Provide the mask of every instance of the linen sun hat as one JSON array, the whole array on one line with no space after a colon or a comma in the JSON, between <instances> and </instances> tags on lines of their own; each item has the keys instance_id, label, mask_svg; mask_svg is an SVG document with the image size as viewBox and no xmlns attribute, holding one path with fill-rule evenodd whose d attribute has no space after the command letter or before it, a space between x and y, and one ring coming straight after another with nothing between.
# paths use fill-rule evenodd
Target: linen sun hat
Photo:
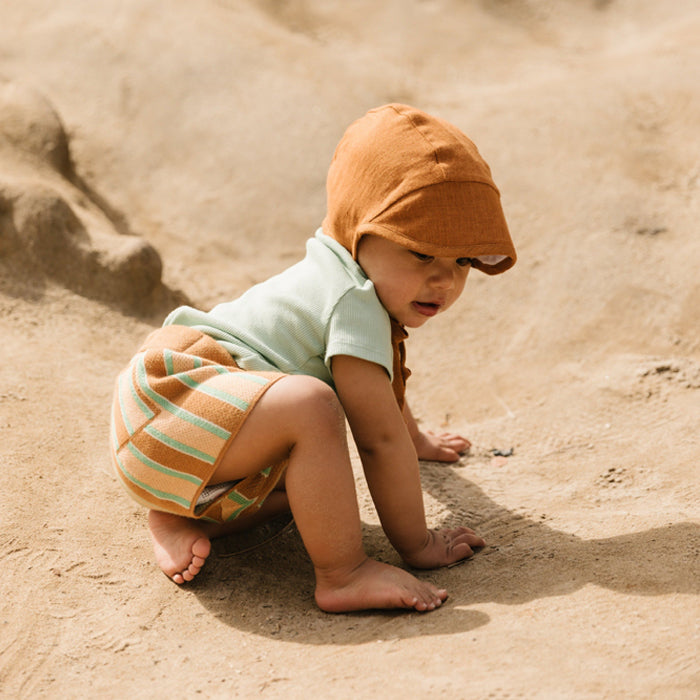
<instances>
[{"instance_id":1,"label":"linen sun hat","mask_svg":"<svg viewBox=\"0 0 700 700\"><path fill-rule=\"evenodd\" d=\"M408 105L389 104L371 110L350 125L336 148L327 176L327 213L322 225L324 232L342 244L356 259L358 245L363 235L377 235L423 254L439 257L472 258L472 266L490 275L504 272L515 264L516 254L500 202L500 194L492 178L490 169L471 140L452 124Z\"/></svg>"}]
</instances>

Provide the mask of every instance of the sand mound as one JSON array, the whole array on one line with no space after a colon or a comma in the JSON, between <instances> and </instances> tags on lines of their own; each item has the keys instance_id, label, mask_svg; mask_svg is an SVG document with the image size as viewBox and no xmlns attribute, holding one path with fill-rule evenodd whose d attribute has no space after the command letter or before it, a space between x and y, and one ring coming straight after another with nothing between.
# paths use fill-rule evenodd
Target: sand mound
<instances>
[{"instance_id":1,"label":"sand mound","mask_svg":"<svg viewBox=\"0 0 700 700\"><path fill-rule=\"evenodd\" d=\"M147 241L125 232L125 220L115 212L75 174L70 154L68 139L59 116L48 101L33 90L16 83L0 83L0 239L0 261L3 267L3 283L6 291L30 290L35 294L46 276L85 296L100 299L130 308L148 304L161 284L161 258Z\"/></svg>"}]
</instances>

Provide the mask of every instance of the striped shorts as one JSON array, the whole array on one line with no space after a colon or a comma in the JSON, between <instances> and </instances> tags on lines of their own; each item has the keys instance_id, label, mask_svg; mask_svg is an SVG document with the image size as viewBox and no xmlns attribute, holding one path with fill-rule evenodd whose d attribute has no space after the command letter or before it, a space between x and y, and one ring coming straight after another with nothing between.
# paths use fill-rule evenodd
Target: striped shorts
<instances>
[{"instance_id":1,"label":"striped shorts","mask_svg":"<svg viewBox=\"0 0 700 700\"><path fill-rule=\"evenodd\" d=\"M166 326L151 333L137 354L117 378L111 416L111 454L118 478L131 496L148 508L219 523L235 519L245 510L258 508L278 483L287 465L286 461L272 465L257 474L212 489L209 482L223 455L257 401L272 384L286 375L274 372L252 372L241 370L222 346L209 336L191 328L180 326Z\"/></svg>"}]
</instances>

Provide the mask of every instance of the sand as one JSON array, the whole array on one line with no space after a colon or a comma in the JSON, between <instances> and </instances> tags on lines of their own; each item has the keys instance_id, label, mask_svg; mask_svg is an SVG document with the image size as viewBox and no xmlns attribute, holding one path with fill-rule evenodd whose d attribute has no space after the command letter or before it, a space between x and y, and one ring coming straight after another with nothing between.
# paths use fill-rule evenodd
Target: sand
<instances>
[{"instance_id":1,"label":"sand","mask_svg":"<svg viewBox=\"0 0 700 700\"><path fill-rule=\"evenodd\" d=\"M303 1L15 0L3 3L0 37L0 454L1 469L0 688L1 697L538 698L696 698L700 690L698 622L700 355L700 145L700 7L692 0L664 3L642 0L464 2L445 0L371 2ZM456 465L421 465L430 525L471 524L489 546L461 566L418 574L450 590L447 605L431 614L396 612L327 615L314 607L312 570L294 529L252 552L230 558L223 542L194 584L178 589L154 565L143 510L122 492L111 473L107 448L108 410L114 378L143 338L181 300L205 309L296 261L324 213L324 175L335 144L349 122L371 107L391 101L409 102L454 122L476 141L495 174L520 258L514 270L496 279L473 273L456 308L411 335L409 401L423 425L460 431L472 439L473 450ZM398 564L380 528L354 457L368 551Z\"/></svg>"}]
</instances>

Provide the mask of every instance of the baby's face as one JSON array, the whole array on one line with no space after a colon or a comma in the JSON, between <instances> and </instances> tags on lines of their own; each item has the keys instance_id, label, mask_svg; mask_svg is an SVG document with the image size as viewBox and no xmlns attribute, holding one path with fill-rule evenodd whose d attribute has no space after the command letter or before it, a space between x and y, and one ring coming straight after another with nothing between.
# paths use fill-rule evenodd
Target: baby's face
<instances>
[{"instance_id":1,"label":"baby's face","mask_svg":"<svg viewBox=\"0 0 700 700\"><path fill-rule=\"evenodd\" d=\"M471 264L471 258L447 258L422 255L391 241L372 235L364 235L360 241L357 254L358 262L375 287L376 292L383 306L394 319L406 327L415 328L424 324L427 320L450 307L460 295L464 287Z\"/></svg>"}]
</instances>

